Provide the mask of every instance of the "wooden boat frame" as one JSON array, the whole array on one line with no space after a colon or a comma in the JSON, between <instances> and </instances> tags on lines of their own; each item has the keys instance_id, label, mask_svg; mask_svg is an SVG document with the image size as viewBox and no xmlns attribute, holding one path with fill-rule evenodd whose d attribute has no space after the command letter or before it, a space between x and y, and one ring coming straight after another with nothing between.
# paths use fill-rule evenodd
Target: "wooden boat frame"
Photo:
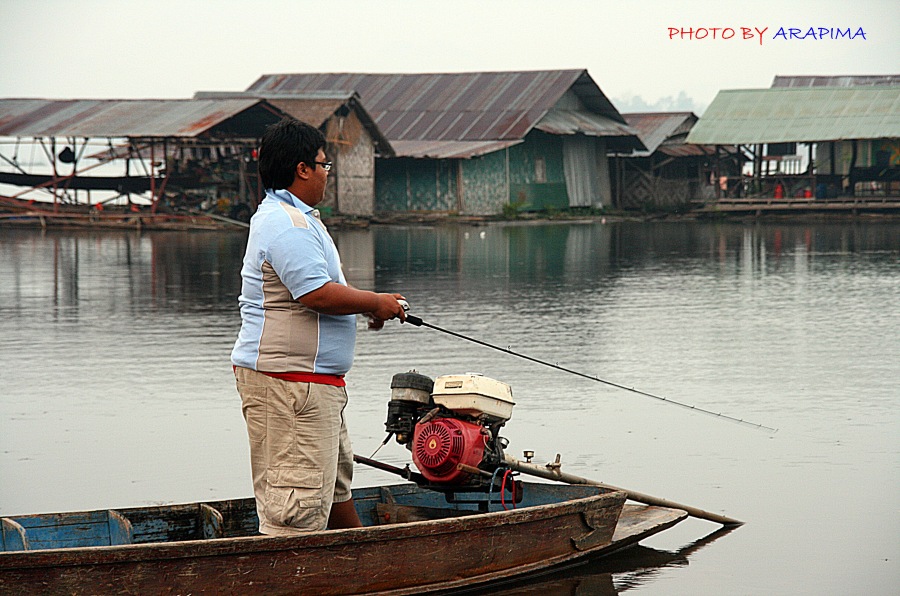
<instances>
[{"instance_id":1,"label":"wooden boat frame","mask_svg":"<svg viewBox=\"0 0 900 596\"><path fill-rule=\"evenodd\" d=\"M353 494L363 523L378 524L355 529L323 531L288 537L252 536L257 528L254 499L62 514L2 518L4 552L0 552L0 593L70 593L88 590L93 593L159 593L234 592L344 594L415 594L469 587L531 573L618 550L680 522L687 514L679 510L640 505L625 505L626 493L598 487L524 483L525 499L514 508L484 512L484 504L458 496L449 504L443 494L408 484L358 489ZM105 540L105 546L85 546ZM69 548L46 548L68 543Z\"/></svg>"}]
</instances>

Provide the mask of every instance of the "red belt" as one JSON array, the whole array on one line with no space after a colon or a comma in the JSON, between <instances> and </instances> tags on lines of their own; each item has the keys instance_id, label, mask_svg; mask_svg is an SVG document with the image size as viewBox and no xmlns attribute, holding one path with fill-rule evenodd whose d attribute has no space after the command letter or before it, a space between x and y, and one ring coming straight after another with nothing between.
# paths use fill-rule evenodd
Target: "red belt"
<instances>
[{"instance_id":1,"label":"red belt","mask_svg":"<svg viewBox=\"0 0 900 596\"><path fill-rule=\"evenodd\" d=\"M271 377L286 381L295 382L315 383L320 384L341 387L345 387L346 383L344 379L344 375L335 375L305 372L276 372L256 371L262 374Z\"/></svg>"}]
</instances>

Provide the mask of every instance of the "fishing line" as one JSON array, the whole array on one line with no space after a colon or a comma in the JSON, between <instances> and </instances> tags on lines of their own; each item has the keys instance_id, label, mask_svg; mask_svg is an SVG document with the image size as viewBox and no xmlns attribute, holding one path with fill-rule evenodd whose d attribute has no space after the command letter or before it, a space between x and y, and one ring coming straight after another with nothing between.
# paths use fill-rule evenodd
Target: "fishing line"
<instances>
[{"instance_id":1,"label":"fishing line","mask_svg":"<svg viewBox=\"0 0 900 596\"><path fill-rule=\"evenodd\" d=\"M420 327L427 327L446 334L521 358L539 364L614 387L635 393L667 403L729 421L762 430L777 432L778 429L696 406L644 391L577 371L513 351L510 347L505 348L436 326L426 322L419 317L407 313L405 322Z\"/></svg>"}]
</instances>

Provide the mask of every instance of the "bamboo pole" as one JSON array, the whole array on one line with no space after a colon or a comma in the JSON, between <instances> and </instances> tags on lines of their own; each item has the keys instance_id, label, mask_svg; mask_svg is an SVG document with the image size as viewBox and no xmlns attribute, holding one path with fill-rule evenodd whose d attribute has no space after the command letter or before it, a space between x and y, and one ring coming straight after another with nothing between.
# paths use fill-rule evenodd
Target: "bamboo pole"
<instances>
[{"instance_id":1,"label":"bamboo pole","mask_svg":"<svg viewBox=\"0 0 900 596\"><path fill-rule=\"evenodd\" d=\"M543 478L571 484L591 485L612 490L624 491L627 495L628 499L649 505L683 510L693 517L710 521L727 526L739 526L745 522L690 506L615 486L578 476L562 472L559 466L558 457L556 463L543 466L520 461L510 455L504 455L504 463L515 471Z\"/></svg>"}]
</instances>

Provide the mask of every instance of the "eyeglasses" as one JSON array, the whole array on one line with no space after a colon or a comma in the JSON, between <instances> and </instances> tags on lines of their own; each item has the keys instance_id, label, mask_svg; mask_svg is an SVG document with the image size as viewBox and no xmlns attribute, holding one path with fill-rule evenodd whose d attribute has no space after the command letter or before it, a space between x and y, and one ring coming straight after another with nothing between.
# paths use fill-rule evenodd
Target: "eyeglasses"
<instances>
[{"instance_id":1,"label":"eyeglasses","mask_svg":"<svg viewBox=\"0 0 900 596\"><path fill-rule=\"evenodd\" d=\"M315 161L317 162L313 162L314 164L321 165L326 172L330 171L331 170L333 166L333 162L330 161L326 162L321 162Z\"/></svg>"}]
</instances>

